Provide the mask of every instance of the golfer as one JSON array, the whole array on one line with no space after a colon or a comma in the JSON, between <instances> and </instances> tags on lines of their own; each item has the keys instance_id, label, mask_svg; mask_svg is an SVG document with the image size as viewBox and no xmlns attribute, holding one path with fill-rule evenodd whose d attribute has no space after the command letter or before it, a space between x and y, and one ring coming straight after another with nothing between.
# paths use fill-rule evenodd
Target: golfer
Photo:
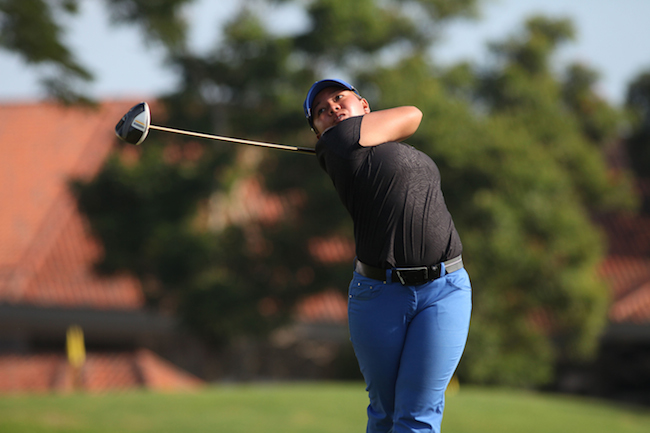
<instances>
[{"instance_id":1,"label":"golfer","mask_svg":"<svg viewBox=\"0 0 650 433\"><path fill-rule=\"evenodd\" d=\"M421 110L411 105L371 112L368 101L350 84L338 79L316 81L310 89L304 103L305 116L317 137L316 152L320 164L330 177L340 198L353 219L356 250L353 277L349 287L348 312L350 336L369 396L367 433L440 432L445 391L459 362L467 340L471 310L471 286L461 258L462 244L442 195L439 170L429 156L402 142L417 131L422 118Z\"/></svg>"}]
</instances>

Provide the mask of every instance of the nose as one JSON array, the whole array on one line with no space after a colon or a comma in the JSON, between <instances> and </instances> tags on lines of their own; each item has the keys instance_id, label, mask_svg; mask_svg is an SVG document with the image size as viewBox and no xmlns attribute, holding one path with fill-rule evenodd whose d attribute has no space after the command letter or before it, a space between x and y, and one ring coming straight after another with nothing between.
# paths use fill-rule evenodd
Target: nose
<instances>
[{"instance_id":1,"label":"nose","mask_svg":"<svg viewBox=\"0 0 650 433\"><path fill-rule=\"evenodd\" d=\"M340 105L337 103L339 102L331 101L329 103L329 112L330 114L335 112L339 110L340 109Z\"/></svg>"}]
</instances>

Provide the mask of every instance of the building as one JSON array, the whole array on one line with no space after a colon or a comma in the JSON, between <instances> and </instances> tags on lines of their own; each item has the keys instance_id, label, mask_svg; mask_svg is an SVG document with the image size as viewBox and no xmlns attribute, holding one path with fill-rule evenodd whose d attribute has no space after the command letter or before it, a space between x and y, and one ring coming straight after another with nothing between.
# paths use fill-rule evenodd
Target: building
<instances>
[{"instance_id":1,"label":"building","mask_svg":"<svg viewBox=\"0 0 650 433\"><path fill-rule=\"evenodd\" d=\"M178 389L198 386L202 381L159 356L170 344L183 339L177 333L174 319L147 311L139 282L128 274L106 278L93 273L93 264L102 252L102 246L90 235L87 223L80 214L68 187L70 178L89 178L96 174L114 145L113 126L133 103L128 101L103 103L99 107L69 108L52 103L16 104L0 104L0 145L3 154L0 165L0 392L42 391L79 389L97 391L143 386L153 389ZM69 328L76 325L83 330L87 354L83 366L75 370L65 356L66 336Z\"/></svg>"},{"instance_id":2,"label":"building","mask_svg":"<svg viewBox=\"0 0 650 433\"><path fill-rule=\"evenodd\" d=\"M597 221L607 236L608 244L608 253L599 270L611 289L611 305L609 311L609 323L601 338L598 356L594 365L589 369L588 382L584 388L586 392L600 396L646 404L650 404L650 215L642 211L635 213L622 213L600 217ZM639 192L644 200L650 200L650 188L643 188L644 182L639 180Z\"/></svg>"}]
</instances>

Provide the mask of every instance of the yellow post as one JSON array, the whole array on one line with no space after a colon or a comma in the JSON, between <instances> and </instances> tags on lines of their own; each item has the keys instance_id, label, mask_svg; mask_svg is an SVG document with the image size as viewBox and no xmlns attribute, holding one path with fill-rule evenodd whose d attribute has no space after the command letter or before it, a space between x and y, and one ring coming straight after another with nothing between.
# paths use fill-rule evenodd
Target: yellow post
<instances>
[{"instance_id":1,"label":"yellow post","mask_svg":"<svg viewBox=\"0 0 650 433\"><path fill-rule=\"evenodd\" d=\"M74 325L68 328L66 335L66 350L69 364L73 367L74 380L74 388L78 388L82 385L81 374L81 369L85 363L86 355L83 332L80 326Z\"/></svg>"},{"instance_id":2,"label":"yellow post","mask_svg":"<svg viewBox=\"0 0 650 433\"><path fill-rule=\"evenodd\" d=\"M455 395L459 392L460 388L460 384L458 379L456 375L453 375L453 376L447 388L446 392L447 396L451 396Z\"/></svg>"}]
</instances>

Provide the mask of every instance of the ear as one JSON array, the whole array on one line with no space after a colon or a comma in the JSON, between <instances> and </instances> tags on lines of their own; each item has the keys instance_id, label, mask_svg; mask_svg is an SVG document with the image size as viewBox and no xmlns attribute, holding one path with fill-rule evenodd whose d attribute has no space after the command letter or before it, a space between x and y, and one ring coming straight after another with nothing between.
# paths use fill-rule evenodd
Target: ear
<instances>
[{"instance_id":1,"label":"ear","mask_svg":"<svg viewBox=\"0 0 650 433\"><path fill-rule=\"evenodd\" d=\"M362 98L361 101L360 101L363 107L365 113L367 114L371 112L370 107L368 101L364 98Z\"/></svg>"}]
</instances>

